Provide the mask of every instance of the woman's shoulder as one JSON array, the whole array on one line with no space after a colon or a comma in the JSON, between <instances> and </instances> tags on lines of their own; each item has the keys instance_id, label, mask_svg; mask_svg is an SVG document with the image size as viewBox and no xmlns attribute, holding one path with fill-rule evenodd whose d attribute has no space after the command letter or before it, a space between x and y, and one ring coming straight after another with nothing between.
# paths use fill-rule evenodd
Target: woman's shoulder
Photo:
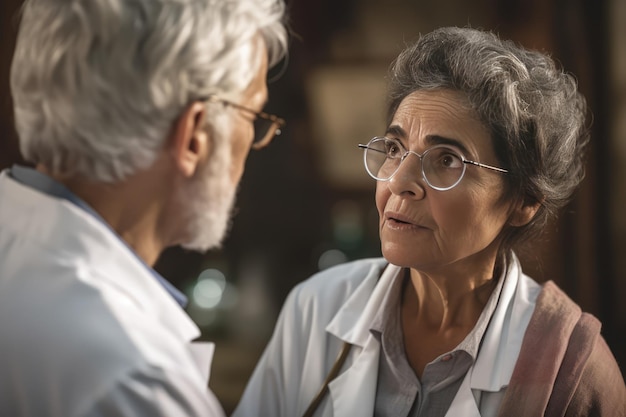
<instances>
[{"instance_id":1,"label":"woman's shoulder","mask_svg":"<svg viewBox=\"0 0 626 417\"><path fill-rule=\"evenodd\" d=\"M584 313L579 305L573 300L554 282L550 280L541 284L541 289L537 301L537 314L544 314L549 315L556 319L559 319L570 322L577 322L583 314L588 316L588 313Z\"/></svg>"},{"instance_id":2,"label":"woman's shoulder","mask_svg":"<svg viewBox=\"0 0 626 417\"><path fill-rule=\"evenodd\" d=\"M562 343L573 343L577 340L584 340L583 346L593 343L600 333L601 327L600 321L592 315L583 311L580 306L567 295L557 284L552 281L548 281L541 284L540 291L537 298L535 310L528 329L537 333L560 334L563 336ZM578 333L577 337L572 340L572 334Z\"/></svg>"},{"instance_id":3,"label":"woman's shoulder","mask_svg":"<svg viewBox=\"0 0 626 417\"><path fill-rule=\"evenodd\" d=\"M575 381L567 381L576 386L574 393L570 394L571 400L567 407L568 415L599 416L621 417L626 416L626 386L618 364L606 341L599 335L595 344L584 364L580 366L582 373ZM570 361L576 365L581 362L579 358L575 357ZM564 375L561 379L567 379Z\"/></svg>"},{"instance_id":4,"label":"woman's shoulder","mask_svg":"<svg viewBox=\"0 0 626 417\"><path fill-rule=\"evenodd\" d=\"M614 407L616 399L621 398L625 395L624 384L618 365L600 332L602 324L593 315L586 313L562 290L552 280L542 284L533 315L527 329L522 348L510 386L513 392L516 385L527 386L541 377L552 389L541 394L549 403L546 415L559 414L566 409L587 411L576 415L623 415L619 414L588 412L588 407L607 411L607 407Z\"/></svg>"}]
</instances>

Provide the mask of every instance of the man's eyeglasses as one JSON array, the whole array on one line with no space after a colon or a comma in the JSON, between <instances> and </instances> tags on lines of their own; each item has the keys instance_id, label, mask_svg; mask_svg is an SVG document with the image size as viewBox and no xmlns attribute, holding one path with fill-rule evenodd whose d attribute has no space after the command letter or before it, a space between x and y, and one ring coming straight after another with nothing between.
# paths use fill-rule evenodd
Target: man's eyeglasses
<instances>
[{"instance_id":1,"label":"man's eyeglasses","mask_svg":"<svg viewBox=\"0 0 626 417\"><path fill-rule=\"evenodd\" d=\"M254 116L253 127L254 125L254 138L252 144L252 149L258 150L268 145L274 137L282 134L281 130L286 124L285 120L275 115L262 112L258 112L254 110L238 104L221 98L215 95L210 95L199 99L200 101L204 101L223 104L248 113Z\"/></svg>"},{"instance_id":2,"label":"man's eyeglasses","mask_svg":"<svg viewBox=\"0 0 626 417\"><path fill-rule=\"evenodd\" d=\"M364 162L366 170L372 178L381 181L388 181L395 175L403 161L412 153L420 159L422 177L429 186L435 190L444 191L451 189L460 183L464 175L467 165L473 165L478 167L485 168L502 173L507 173L507 170L466 159L459 151L452 147L445 145L436 145L424 151L421 155L413 151L406 150L398 140L382 137L374 137L367 145L359 144L360 148L364 149Z\"/></svg>"}]
</instances>

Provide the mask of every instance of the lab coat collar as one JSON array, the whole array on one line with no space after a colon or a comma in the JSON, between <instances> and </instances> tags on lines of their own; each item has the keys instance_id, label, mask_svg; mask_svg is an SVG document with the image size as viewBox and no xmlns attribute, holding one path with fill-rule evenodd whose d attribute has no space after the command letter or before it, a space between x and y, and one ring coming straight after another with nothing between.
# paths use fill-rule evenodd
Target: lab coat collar
<instances>
[{"instance_id":1,"label":"lab coat collar","mask_svg":"<svg viewBox=\"0 0 626 417\"><path fill-rule=\"evenodd\" d=\"M499 301L485 334L477 359L466 375L446 414L446 417L462 416L467 417L481 417L476 400L478 391L499 392L509 384L521 348L524 332L519 329L526 329L534 310L540 287L522 273L518 259L513 255L508 268Z\"/></svg>"},{"instance_id":2,"label":"lab coat collar","mask_svg":"<svg viewBox=\"0 0 626 417\"><path fill-rule=\"evenodd\" d=\"M518 259L513 255L503 278L504 282L498 303L485 334L477 359L466 375L448 411L447 416L456 416L479 417L480 413L476 404L475 391L497 392L508 385L520 350L524 333L518 329L525 329L534 309L536 297L541 287L523 275ZM365 278L343 305L325 329L342 340L353 344L359 353L355 358L355 362L329 385L335 409L335 415L351 415L339 413L344 404L351 405L363 403L363 407L368 406L369 401L347 401L346 396L360 391L360 398L364 398L363 391L375 396L375 387L369 386L376 381L378 362L380 346L369 330L371 324L386 293L401 270L398 266L390 265L380 274L384 261L372 264ZM357 380L360 385L358 390L353 387Z\"/></svg>"},{"instance_id":3,"label":"lab coat collar","mask_svg":"<svg viewBox=\"0 0 626 417\"><path fill-rule=\"evenodd\" d=\"M33 189L53 197L66 200L71 202L93 216L114 233L123 244L126 244L100 215L92 207L66 187L52 178L32 168L18 165L14 165L13 167L2 172L0 175L7 175L22 184L33 188ZM153 269L144 263L142 259L131 249L131 251L145 267L176 301L184 308L187 303L187 297Z\"/></svg>"},{"instance_id":4,"label":"lab coat collar","mask_svg":"<svg viewBox=\"0 0 626 417\"><path fill-rule=\"evenodd\" d=\"M66 200L55 198L16 181L8 176L6 172L0 173L0 188L5 188L17 210L34 214L27 217L16 217L14 221L24 223L23 229L25 234L32 230L45 234L40 239L54 238L54 247L58 248L59 256L64 256L64 251L72 251L72 258L80 259L84 268L93 268L92 275L98 278L89 284L99 287L114 288L157 320L171 332L187 342L194 340L200 336L200 331L185 312L130 249L105 225L81 208Z\"/></svg>"},{"instance_id":5,"label":"lab coat collar","mask_svg":"<svg viewBox=\"0 0 626 417\"><path fill-rule=\"evenodd\" d=\"M86 213L80 212L76 214L81 216L90 223L90 228L77 237L83 241L84 248L92 257L90 264L96 265L102 273L102 280L106 280L110 284L117 287L119 291L124 293L152 316L157 318L170 331L185 341L190 342L200 336L200 331L187 314L176 301L154 277L144 264L138 260L128 247L120 242L117 236ZM109 262L102 262L96 260L109 258ZM74 207L69 207L77 211Z\"/></svg>"},{"instance_id":6,"label":"lab coat collar","mask_svg":"<svg viewBox=\"0 0 626 417\"><path fill-rule=\"evenodd\" d=\"M507 386L511 378L515 364L521 348L524 332L518 329L526 329L534 308L536 297L540 287L530 280L524 279L518 259L513 254L504 277L505 280L498 303L485 334L475 363L468 373L470 387L474 390L496 392Z\"/></svg>"},{"instance_id":7,"label":"lab coat collar","mask_svg":"<svg viewBox=\"0 0 626 417\"><path fill-rule=\"evenodd\" d=\"M377 262L373 262L364 280L358 286L326 327L327 331L342 340L361 347L365 346L370 334L370 326L375 317L382 302L393 281L400 271L401 267L389 264L381 275L380 270L385 267L386 261L380 260Z\"/></svg>"}]
</instances>

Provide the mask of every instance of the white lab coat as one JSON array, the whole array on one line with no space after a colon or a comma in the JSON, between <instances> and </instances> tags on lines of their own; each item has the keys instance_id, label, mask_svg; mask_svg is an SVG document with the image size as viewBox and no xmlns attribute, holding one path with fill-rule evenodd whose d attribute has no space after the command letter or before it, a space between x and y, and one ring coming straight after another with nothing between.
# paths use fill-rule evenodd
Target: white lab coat
<instances>
[{"instance_id":1,"label":"white lab coat","mask_svg":"<svg viewBox=\"0 0 626 417\"><path fill-rule=\"evenodd\" d=\"M70 202L52 197L16 182L4 172L0 174L0 416L66 417L89 416L223 416L223 410L207 386L213 348L212 344L190 343L201 334L197 327L139 259L104 225L89 214Z\"/></svg>"},{"instance_id":2,"label":"white lab coat","mask_svg":"<svg viewBox=\"0 0 626 417\"><path fill-rule=\"evenodd\" d=\"M373 416L377 383L380 345L369 329L387 288L400 271L399 267L391 265L380 275L386 263L383 259L368 259L345 264L322 272L295 287L288 297L279 317L274 333L251 378L233 417L298 417L302 415L322 385L344 341L351 342L353 346L339 376L329 384L329 392L317 410L315 416L354 417ZM521 272L519 264L515 259L508 271L499 302L484 337L477 360L468 372L446 415L464 417L495 416L519 353L524 333L532 314L540 287Z\"/></svg>"}]
</instances>

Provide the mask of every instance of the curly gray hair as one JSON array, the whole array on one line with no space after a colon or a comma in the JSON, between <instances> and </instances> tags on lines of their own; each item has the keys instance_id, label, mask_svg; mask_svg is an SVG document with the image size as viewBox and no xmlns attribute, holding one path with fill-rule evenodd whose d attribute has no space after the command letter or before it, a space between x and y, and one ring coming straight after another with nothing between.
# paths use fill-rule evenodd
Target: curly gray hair
<instances>
[{"instance_id":1,"label":"curly gray hair","mask_svg":"<svg viewBox=\"0 0 626 417\"><path fill-rule=\"evenodd\" d=\"M507 186L503 199L513 199L524 204L540 204L540 208L530 223L520 227L509 226L505 229L501 255L508 253L514 246L540 233L549 219L568 202L584 176L584 149L588 141L587 110L585 99L577 90L576 79L558 68L550 57L542 53L525 49L490 32L467 28L446 27L438 29L421 37L401 53L391 66L390 73L388 117L390 121L401 102L406 96L417 90L450 89L464 93L481 120L490 131L499 162L510 172L504 176Z\"/></svg>"},{"instance_id":2,"label":"curly gray hair","mask_svg":"<svg viewBox=\"0 0 626 417\"><path fill-rule=\"evenodd\" d=\"M281 0L25 0L11 72L11 86L14 103L16 125L23 155L29 161L42 164L54 173L79 175L93 180L111 182L120 180L150 165L163 144L174 120L191 101L212 93L235 99L244 91L261 63L251 51L258 35L265 41L270 65L280 60L287 50L287 32L283 22L285 6ZM209 112L210 122L214 112Z\"/></svg>"}]
</instances>

